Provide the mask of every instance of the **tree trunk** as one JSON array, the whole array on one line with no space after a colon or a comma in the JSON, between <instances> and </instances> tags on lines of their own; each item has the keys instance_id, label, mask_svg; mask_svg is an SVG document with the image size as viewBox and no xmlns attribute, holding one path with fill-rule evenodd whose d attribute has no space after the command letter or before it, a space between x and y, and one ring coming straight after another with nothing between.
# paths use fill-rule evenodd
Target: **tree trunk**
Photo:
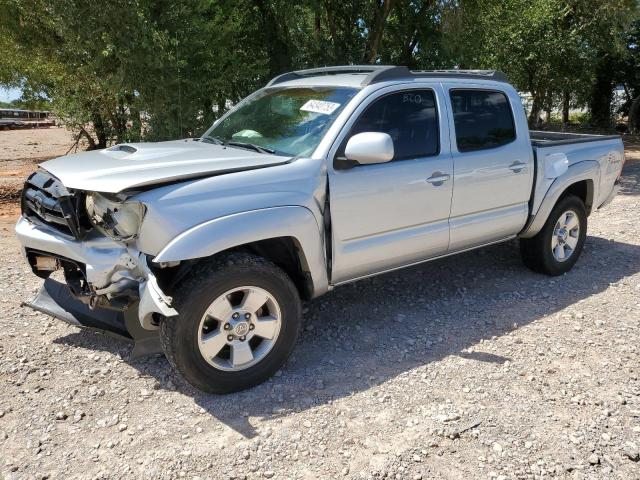
<instances>
[{"instance_id":1,"label":"tree trunk","mask_svg":"<svg viewBox=\"0 0 640 480\"><path fill-rule=\"evenodd\" d=\"M122 143L128 141L127 134L126 124L127 122L127 118L124 105L124 101L121 96L118 100L117 105L115 111L111 113L111 121L113 130L115 130L116 143Z\"/></svg>"},{"instance_id":2,"label":"tree trunk","mask_svg":"<svg viewBox=\"0 0 640 480\"><path fill-rule=\"evenodd\" d=\"M418 39L418 30L416 29L413 33L413 37L409 38L408 42L403 45L403 49L400 58L400 64L408 67L412 69L416 67L415 63L414 51L417 45Z\"/></svg>"},{"instance_id":3,"label":"tree trunk","mask_svg":"<svg viewBox=\"0 0 640 480\"><path fill-rule=\"evenodd\" d=\"M142 119L133 94L127 93L125 96L126 103L129 109L131 122L132 127L128 130L127 135L129 141L137 142L141 140L143 134L142 129Z\"/></svg>"},{"instance_id":4,"label":"tree trunk","mask_svg":"<svg viewBox=\"0 0 640 480\"><path fill-rule=\"evenodd\" d=\"M103 149L107 147L107 136L106 127L103 120L101 115L98 113L94 113L92 116L92 121L94 129L98 142L90 147L90 149Z\"/></svg>"},{"instance_id":5,"label":"tree trunk","mask_svg":"<svg viewBox=\"0 0 640 480\"><path fill-rule=\"evenodd\" d=\"M532 127L538 127L540 124L540 114L542 107L543 102L540 94L532 93L532 106L531 111L529 115L529 125Z\"/></svg>"},{"instance_id":6,"label":"tree trunk","mask_svg":"<svg viewBox=\"0 0 640 480\"><path fill-rule=\"evenodd\" d=\"M425 15L428 9L433 7L435 0L423 0L422 4L419 10L415 12L411 9L408 16L403 13L407 7L401 4L396 8L399 23L406 26L406 33L398 63L413 69L417 67L414 52L418 44L420 38L421 28L425 23Z\"/></svg>"},{"instance_id":7,"label":"tree trunk","mask_svg":"<svg viewBox=\"0 0 640 480\"><path fill-rule=\"evenodd\" d=\"M204 101L203 109L204 113L203 118L204 127L207 128L212 124L214 120L213 105L212 101L209 98Z\"/></svg>"},{"instance_id":8,"label":"tree trunk","mask_svg":"<svg viewBox=\"0 0 640 480\"><path fill-rule=\"evenodd\" d=\"M562 115L562 123L566 125L567 124L569 123L570 103L570 92L566 91L563 92Z\"/></svg>"},{"instance_id":9,"label":"tree trunk","mask_svg":"<svg viewBox=\"0 0 640 480\"><path fill-rule=\"evenodd\" d=\"M76 145L80 140L83 135L87 140L89 142L89 146L88 150L94 150L96 149L96 145L95 141L91 135L87 132L85 128L81 127L78 135Z\"/></svg>"},{"instance_id":10,"label":"tree trunk","mask_svg":"<svg viewBox=\"0 0 640 480\"><path fill-rule=\"evenodd\" d=\"M546 95L545 102L545 108L546 120L547 124L551 123L552 117L553 96L553 92L550 90L548 90Z\"/></svg>"},{"instance_id":11,"label":"tree trunk","mask_svg":"<svg viewBox=\"0 0 640 480\"><path fill-rule=\"evenodd\" d=\"M314 8L314 38L317 45L321 40L321 14L318 8Z\"/></svg>"},{"instance_id":12,"label":"tree trunk","mask_svg":"<svg viewBox=\"0 0 640 480\"><path fill-rule=\"evenodd\" d=\"M640 133L640 95L632 102L630 109L628 118L629 120L629 131L632 133Z\"/></svg>"},{"instance_id":13,"label":"tree trunk","mask_svg":"<svg viewBox=\"0 0 640 480\"><path fill-rule=\"evenodd\" d=\"M339 48L337 38L337 31L335 22L336 22L334 13L332 7L330 6L330 2L325 1L325 8L327 16L327 23L330 35L330 39L333 49L334 59L340 59L344 56L341 48Z\"/></svg>"},{"instance_id":14,"label":"tree trunk","mask_svg":"<svg viewBox=\"0 0 640 480\"><path fill-rule=\"evenodd\" d=\"M287 32L282 32L279 28L278 17L271 6L265 0L254 0L256 7L259 9L262 28L262 32L269 59L269 71L271 78L285 72L291 70L291 56L289 50L290 43L287 38Z\"/></svg>"},{"instance_id":15,"label":"tree trunk","mask_svg":"<svg viewBox=\"0 0 640 480\"><path fill-rule=\"evenodd\" d=\"M364 59L365 63L373 64L376 62L383 35L386 22L390 12L395 3L395 0L374 0L374 13L373 24L369 30L366 50Z\"/></svg>"},{"instance_id":16,"label":"tree trunk","mask_svg":"<svg viewBox=\"0 0 640 480\"><path fill-rule=\"evenodd\" d=\"M591 96L589 102L589 108L591 116L591 120L594 125L600 127L609 127L611 124L611 103L613 94L614 82L614 63L610 56L606 55L602 57L600 62L596 68L596 79L591 92Z\"/></svg>"},{"instance_id":17,"label":"tree trunk","mask_svg":"<svg viewBox=\"0 0 640 480\"><path fill-rule=\"evenodd\" d=\"M225 100L220 98L217 102L217 110L215 113L215 118L217 119L221 117L225 112L226 114L226 104Z\"/></svg>"}]
</instances>

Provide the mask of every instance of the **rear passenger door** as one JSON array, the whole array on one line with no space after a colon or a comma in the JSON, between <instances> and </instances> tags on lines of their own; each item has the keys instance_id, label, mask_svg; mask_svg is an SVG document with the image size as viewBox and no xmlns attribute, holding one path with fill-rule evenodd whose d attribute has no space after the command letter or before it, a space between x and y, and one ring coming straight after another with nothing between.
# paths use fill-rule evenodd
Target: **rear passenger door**
<instances>
[{"instance_id":1,"label":"rear passenger door","mask_svg":"<svg viewBox=\"0 0 640 480\"><path fill-rule=\"evenodd\" d=\"M369 97L358 107L335 142L330 157L329 187L333 254L331 282L335 284L422 260L432 256L446 253L449 241L448 219L450 210L453 175L448 136L441 126L447 124L446 108L440 84L420 87L395 86L380 90ZM390 162L346 167L341 165L345 144L353 135L364 132L382 132L390 135L394 144L395 156Z\"/></svg>"},{"instance_id":2,"label":"rear passenger door","mask_svg":"<svg viewBox=\"0 0 640 480\"><path fill-rule=\"evenodd\" d=\"M450 252L504 239L516 234L524 227L528 214L528 203L531 193L533 177L533 155L528 136L528 129L523 112L513 112L515 108L523 108L515 91L486 88L451 83L445 85L445 91L451 106L449 124L453 127L450 131L454 173L454 185L450 221Z\"/></svg>"}]
</instances>

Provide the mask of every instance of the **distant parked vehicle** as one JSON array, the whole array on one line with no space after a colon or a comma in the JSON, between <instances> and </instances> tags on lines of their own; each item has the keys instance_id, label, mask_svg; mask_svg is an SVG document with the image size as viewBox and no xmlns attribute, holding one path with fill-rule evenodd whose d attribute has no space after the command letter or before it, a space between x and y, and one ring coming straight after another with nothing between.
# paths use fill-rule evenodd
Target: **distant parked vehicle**
<instances>
[{"instance_id":1,"label":"distant parked vehicle","mask_svg":"<svg viewBox=\"0 0 640 480\"><path fill-rule=\"evenodd\" d=\"M301 321L301 300L316 297L335 287L361 278L519 237L523 262L534 271L557 276L570 271L582 251L587 231L587 216L613 199L623 164L623 147L620 137L530 132L518 94L501 73L490 71L441 71L413 72L404 67L352 66L298 71L280 75L222 117L200 138L157 143L123 144L106 149L62 157L45 163L26 182L16 232L35 275L46 278L57 269L63 270L67 285L48 279L31 307L78 325L107 330L135 340L135 353L156 351L159 337L168 360L192 385L209 392L230 392L261 383L280 368L294 347Z\"/></svg>"},{"instance_id":2,"label":"distant parked vehicle","mask_svg":"<svg viewBox=\"0 0 640 480\"><path fill-rule=\"evenodd\" d=\"M55 125L55 121L51 117L49 111L37 111L29 110L4 108L6 109L0 109L0 129L34 128L47 128Z\"/></svg>"},{"instance_id":3,"label":"distant parked vehicle","mask_svg":"<svg viewBox=\"0 0 640 480\"><path fill-rule=\"evenodd\" d=\"M16 124L16 121L7 119L0 119L0 129L3 130L8 129L15 128Z\"/></svg>"}]
</instances>

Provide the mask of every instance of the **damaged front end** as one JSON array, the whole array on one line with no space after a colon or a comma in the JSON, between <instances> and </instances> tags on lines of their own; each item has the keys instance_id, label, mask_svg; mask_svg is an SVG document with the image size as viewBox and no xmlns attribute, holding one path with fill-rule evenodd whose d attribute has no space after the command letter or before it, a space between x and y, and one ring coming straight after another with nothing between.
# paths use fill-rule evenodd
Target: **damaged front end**
<instances>
[{"instance_id":1,"label":"damaged front end","mask_svg":"<svg viewBox=\"0 0 640 480\"><path fill-rule=\"evenodd\" d=\"M134 355L153 353L160 350L157 332L160 318L177 315L171 304L171 298L165 295L158 282L157 271L168 265L160 265L151 269L146 255L135 248L135 222L142 220L143 211L138 204L127 204L104 198L98 194L67 190L55 177L42 170L31 175L24 186L22 201L22 215L16 226L16 233L23 247L23 252L34 273L46 281L34 300L25 305L78 326L101 330L135 341ZM55 270L63 273L64 283L48 278Z\"/></svg>"}]
</instances>

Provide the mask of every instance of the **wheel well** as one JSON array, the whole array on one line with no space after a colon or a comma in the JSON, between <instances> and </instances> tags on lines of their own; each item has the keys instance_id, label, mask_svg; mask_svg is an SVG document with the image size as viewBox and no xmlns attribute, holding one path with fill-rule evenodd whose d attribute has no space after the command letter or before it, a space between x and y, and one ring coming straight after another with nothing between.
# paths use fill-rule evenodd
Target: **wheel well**
<instances>
[{"instance_id":1,"label":"wheel well","mask_svg":"<svg viewBox=\"0 0 640 480\"><path fill-rule=\"evenodd\" d=\"M292 237L278 237L254 242L232 248L235 250L241 250L251 252L263 257L272 262L283 270L291 279L298 290L301 297L306 300L311 298L313 290L312 280L302 251L296 239Z\"/></svg>"},{"instance_id":2,"label":"wheel well","mask_svg":"<svg viewBox=\"0 0 640 480\"><path fill-rule=\"evenodd\" d=\"M571 185L564 191L559 200L569 195L574 195L581 199L584 203L587 215L590 215L592 209L593 201L593 181L589 180L582 180Z\"/></svg>"},{"instance_id":3,"label":"wheel well","mask_svg":"<svg viewBox=\"0 0 640 480\"><path fill-rule=\"evenodd\" d=\"M290 278L296 287L302 299L307 300L311 299L313 294L313 284L303 252L296 239L292 237L279 237L248 243L218 252L214 256L235 251L249 252L260 256L272 262L283 270ZM176 285L180 283L196 264L210 259L213 257L206 257L180 262L178 266L158 267L152 264L152 268L161 288L166 292L171 292Z\"/></svg>"},{"instance_id":4,"label":"wheel well","mask_svg":"<svg viewBox=\"0 0 640 480\"><path fill-rule=\"evenodd\" d=\"M306 266L306 261L299 245L295 238L291 237L278 237L245 244L235 248L232 250L242 250L251 252L261 256L274 263L283 270L287 274L298 290L302 298L306 300L310 299L313 291L309 270Z\"/></svg>"}]
</instances>

